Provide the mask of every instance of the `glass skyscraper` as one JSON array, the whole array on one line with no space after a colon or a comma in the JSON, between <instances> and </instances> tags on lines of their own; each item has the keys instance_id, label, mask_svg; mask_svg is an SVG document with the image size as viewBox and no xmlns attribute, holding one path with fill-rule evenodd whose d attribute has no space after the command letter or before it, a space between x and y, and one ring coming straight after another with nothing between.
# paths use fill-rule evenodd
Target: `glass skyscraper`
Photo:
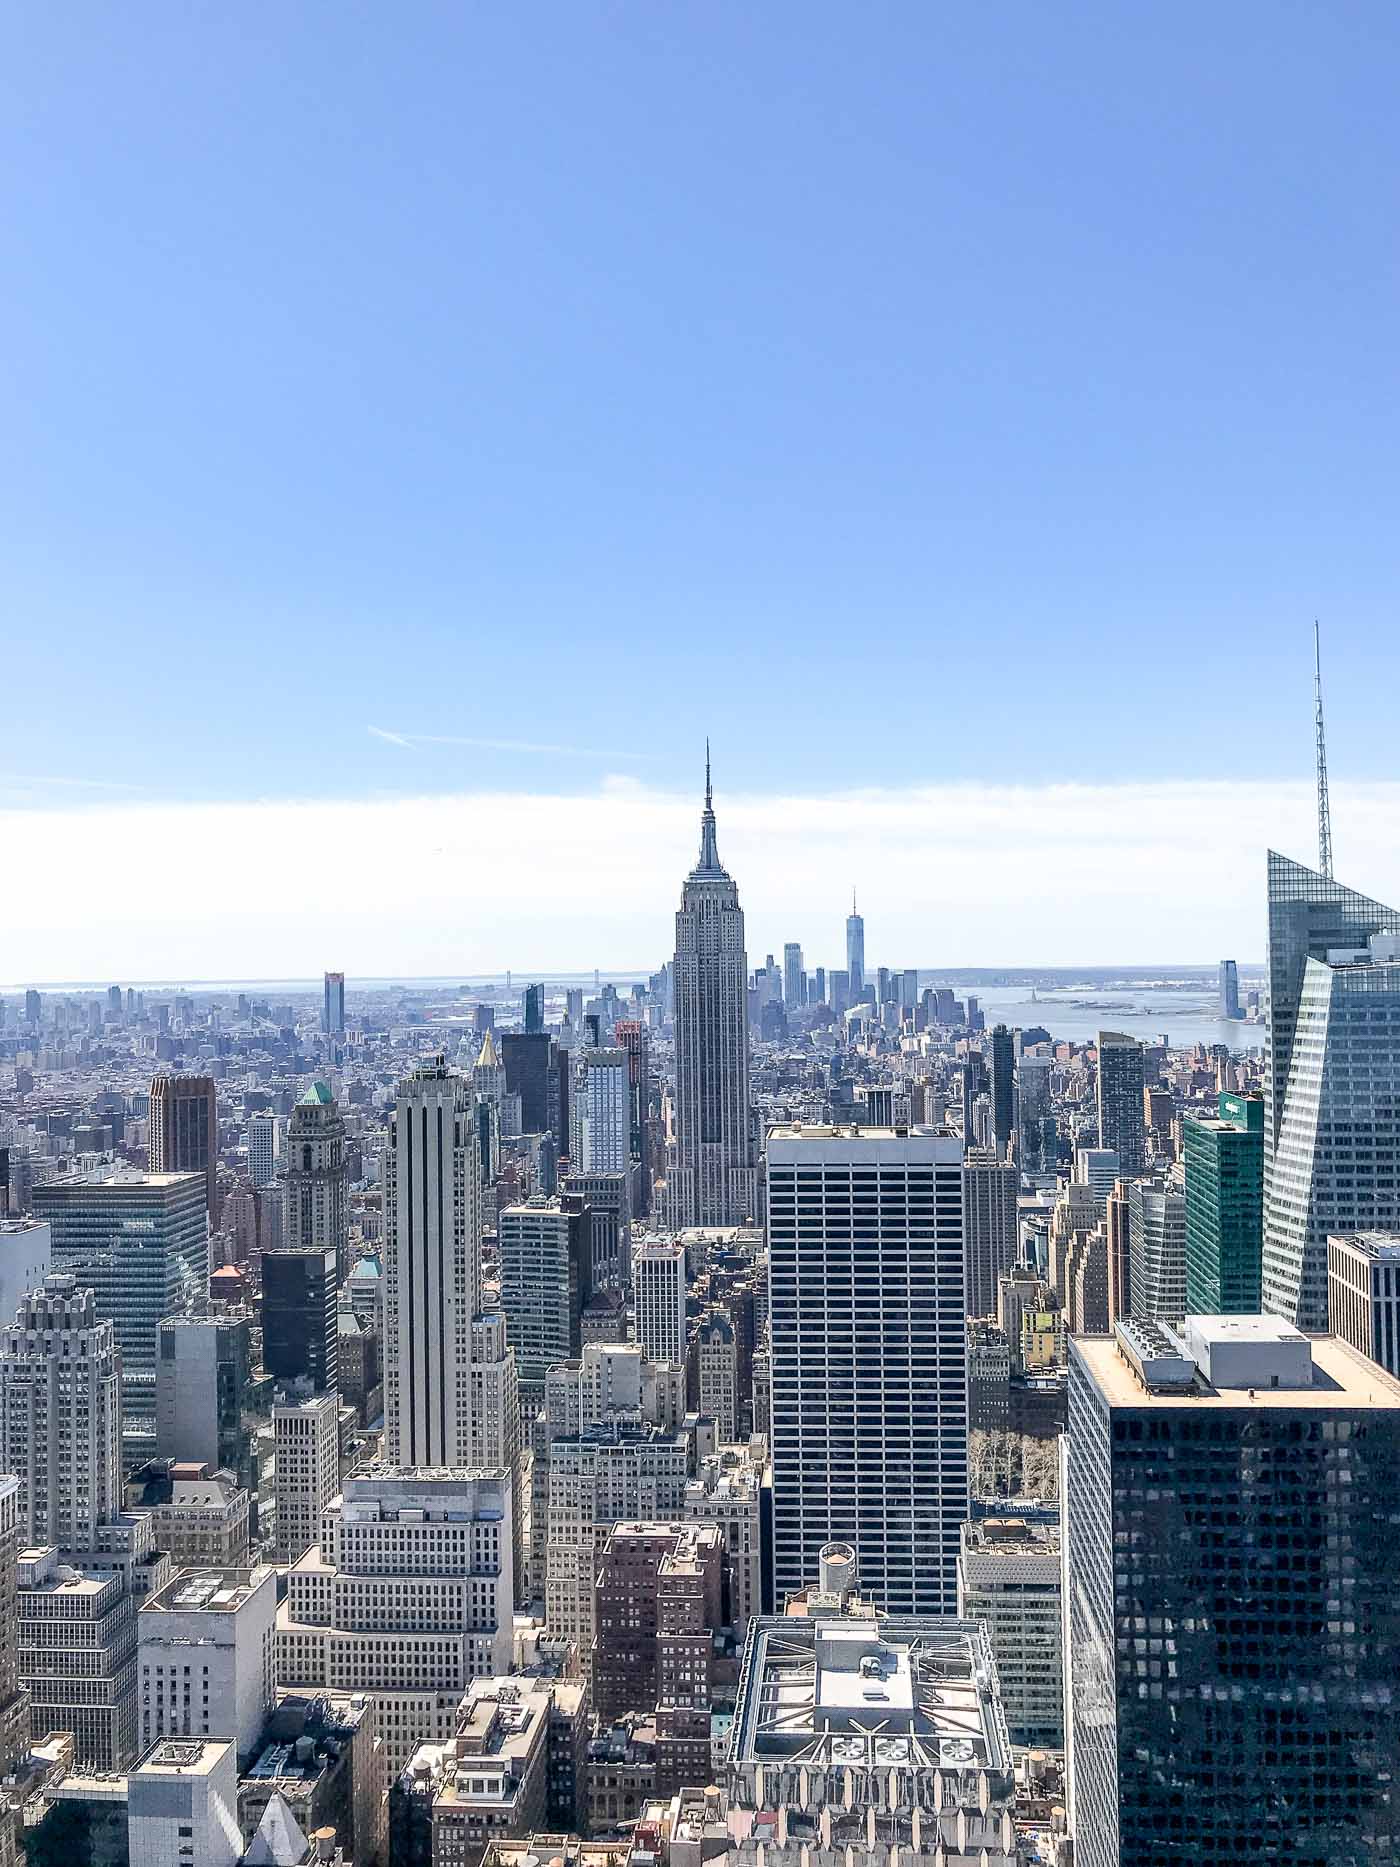
<instances>
[{"instance_id":1,"label":"glass skyscraper","mask_svg":"<svg viewBox=\"0 0 1400 1867\"><path fill-rule=\"evenodd\" d=\"M1141 1172L1145 1163L1144 1062L1142 1044L1127 1034L1100 1030L1097 1042L1098 1059L1097 1102L1100 1148L1116 1150L1124 1177Z\"/></svg>"},{"instance_id":2,"label":"glass skyscraper","mask_svg":"<svg viewBox=\"0 0 1400 1867\"><path fill-rule=\"evenodd\" d=\"M1184 1123L1186 1258L1186 1309L1195 1314L1258 1313L1261 1303L1264 1108L1261 1098L1224 1092L1219 1097L1217 1118L1187 1116Z\"/></svg>"},{"instance_id":3,"label":"glass skyscraper","mask_svg":"<svg viewBox=\"0 0 1400 1867\"><path fill-rule=\"evenodd\" d=\"M1266 1309L1312 1331L1327 1327L1327 1234L1400 1229L1400 914L1270 851L1268 859L1270 1014L1264 1146L1263 1302Z\"/></svg>"}]
</instances>

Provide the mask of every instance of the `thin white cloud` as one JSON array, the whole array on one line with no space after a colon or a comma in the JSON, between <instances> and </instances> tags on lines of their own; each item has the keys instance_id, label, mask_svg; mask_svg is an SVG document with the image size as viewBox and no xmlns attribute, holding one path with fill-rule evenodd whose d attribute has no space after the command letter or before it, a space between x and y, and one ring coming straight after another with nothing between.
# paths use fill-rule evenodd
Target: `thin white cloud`
<instances>
[{"instance_id":1,"label":"thin white cloud","mask_svg":"<svg viewBox=\"0 0 1400 1867\"><path fill-rule=\"evenodd\" d=\"M38 809L0 808L0 845L6 849L4 980L309 977L331 964L362 975L420 975L571 967L654 968L671 950L681 881L698 853L699 799L609 777L582 795L511 792L324 801L185 803L85 799ZM810 964L841 965L851 882L858 887L870 962L925 967L1261 959L1264 951L1264 851L1271 844L1308 861L1314 844L1313 793L1310 783L1173 782L1031 787L948 785L776 796L717 796L720 854L740 885L751 960L800 940ZM1339 879L1381 899L1400 900L1400 785L1336 785L1332 799ZM179 849L179 865L150 864L150 849ZM249 848L259 852L252 870L231 858Z\"/></svg>"},{"instance_id":2,"label":"thin white cloud","mask_svg":"<svg viewBox=\"0 0 1400 1867\"><path fill-rule=\"evenodd\" d=\"M117 792L138 794L146 788L136 784L109 779L89 779L71 776L44 774L0 772L0 785L13 785L31 787L72 789L99 792Z\"/></svg>"},{"instance_id":3,"label":"thin white cloud","mask_svg":"<svg viewBox=\"0 0 1400 1867\"><path fill-rule=\"evenodd\" d=\"M615 748L602 749L559 744L480 737L396 732L371 725L367 729L370 734L384 741L406 749L413 749L420 746L447 746L489 751L535 755L616 759L629 762L638 761L644 756Z\"/></svg>"}]
</instances>

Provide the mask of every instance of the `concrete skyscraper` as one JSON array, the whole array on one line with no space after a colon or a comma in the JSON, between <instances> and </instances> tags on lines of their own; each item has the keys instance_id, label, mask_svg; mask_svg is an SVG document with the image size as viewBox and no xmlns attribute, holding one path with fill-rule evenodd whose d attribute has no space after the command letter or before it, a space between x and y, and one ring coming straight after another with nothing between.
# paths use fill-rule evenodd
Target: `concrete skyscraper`
<instances>
[{"instance_id":1,"label":"concrete skyscraper","mask_svg":"<svg viewBox=\"0 0 1400 1867\"><path fill-rule=\"evenodd\" d=\"M857 909L854 889L852 899L852 910L846 921L846 946L847 964L846 969L850 1004L858 1003L863 992L865 979L865 954L864 921Z\"/></svg>"},{"instance_id":2,"label":"concrete skyscraper","mask_svg":"<svg viewBox=\"0 0 1400 1867\"><path fill-rule=\"evenodd\" d=\"M569 1101L571 1168L579 1172L627 1172L631 1160L632 1116L628 1055L622 1048L585 1046L573 1054L574 1079Z\"/></svg>"},{"instance_id":3,"label":"concrete skyscraper","mask_svg":"<svg viewBox=\"0 0 1400 1867\"><path fill-rule=\"evenodd\" d=\"M345 1030L345 973L338 971L328 971L324 973L322 1031L329 1035L343 1035Z\"/></svg>"},{"instance_id":4,"label":"concrete skyscraper","mask_svg":"<svg viewBox=\"0 0 1400 1867\"><path fill-rule=\"evenodd\" d=\"M625 1051L627 1059L630 1132L629 1137L629 1154L634 1173L632 1209L635 1216L644 1217L651 1211L650 1073L648 1027L638 1020L618 1020L614 1030L615 1042Z\"/></svg>"},{"instance_id":5,"label":"concrete skyscraper","mask_svg":"<svg viewBox=\"0 0 1400 1867\"><path fill-rule=\"evenodd\" d=\"M683 1363L687 1350L686 1300L687 1290L685 1246L651 1239L634 1252L633 1263L636 1338L651 1361Z\"/></svg>"},{"instance_id":6,"label":"concrete skyscraper","mask_svg":"<svg viewBox=\"0 0 1400 1867\"><path fill-rule=\"evenodd\" d=\"M286 1247L334 1251L339 1281L349 1274L349 1213L344 1121L327 1084L317 1081L302 1095L294 1110L287 1130L284 1154L284 1238Z\"/></svg>"},{"instance_id":7,"label":"concrete skyscraper","mask_svg":"<svg viewBox=\"0 0 1400 1867\"><path fill-rule=\"evenodd\" d=\"M932 1129L777 1127L767 1141L775 1600L812 1582L823 1546L836 1540L854 1547L862 1592L890 1613L954 1613L961 1526L968 1510L968 1434L964 1280L962 1143Z\"/></svg>"},{"instance_id":8,"label":"concrete skyscraper","mask_svg":"<svg viewBox=\"0 0 1400 1867\"><path fill-rule=\"evenodd\" d=\"M99 1529L113 1521L123 1508L121 1440L122 1424L121 1361L111 1321L99 1318L92 1290L80 1287L73 1276L57 1272L21 1301L17 1314L0 1332L0 1453L5 1469L18 1475L21 1488L19 1511L25 1545L90 1550L97 1542Z\"/></svg>"},{"instance_id":9,"label":"concrete skyscraper","mask_svg":"<svg viewBox=\"0 0 1400 1867\"><path fill-rule=\"evenodd\" d=\"M699 861L685 882L676 924L674 976L676 1072L676 1139L668 1176L669 1213L675 1227L736 1225L757 1217L758 1187L750 1103L744 919L734 882L719 861L708 756Z\"/></svg>"},{"instance_id":10,"label":"concrete skyscraper","mask_svg":"<svg viewBox=\"0 0 1400 1867\"><path fill-rule=\"evenodd\" d=\"M1097 1101L1100 1148L1117 1151L1122 1176L1127 1177L1142 1172L1145 1160L1144 1085L1144 1060L1142 1044L1130 1036L1112 1031L1099 1031L1097 1043L1098 1057Z\"/></svg>"},{"instance_id":11,"label":"concrete skyscraper","mask_svg":"<svg viewBox=\"0 0 1400 1867\"><path fill-rule=\"evenodd\" d=\"M1264 1139L1263 1301L1265 1309L1311 1331L1327 1327L1327 1238L1330 1233L1400 1229L1400 1189L1393 1170L1400 1085L1400 914L1271 851L1267 859L1270 998Z\"/></svg>"},{"instance_id":12,"label":"concrete skyscraper","mask_svg":"<svg viewBox=\"0 0 1400 1867\"><path fill-rule=\"evenodd\" d=\"M471 1463L471 1349L473 1321L481 1309L480 1196L476 1132L469 1085L438 1055L421 1064L399 1087L386 1158L385 1215L385 1443L387 1459L396 1466L465 1469Z\"/></svg>"},{"instance_id":13,"label":"concrete skyscraper","mask_svg":"<svg viewBox=\"0 0 1400 1867\"><path fill-rule=\"evenodd\" d=\"M990 1150L968 1149L963 1168L967 1314L971 1317L987 1317L995 1314L998 1278L1012 1267L1017 1256L1019 1172L1016 1166Z\"/></svg>"},{"instance_id":14,"label":"concrete skyscraper","mask_svg":"<svg viewBox=\"0 0 1400 1867\"><path fill-rule=\"evenodd\" d=\"M799 943L786 943L784 947L783 975L784 979L784 1002L789 1012L805 1003L805 983L802 948Z\"/></svg>"}]
</instances>

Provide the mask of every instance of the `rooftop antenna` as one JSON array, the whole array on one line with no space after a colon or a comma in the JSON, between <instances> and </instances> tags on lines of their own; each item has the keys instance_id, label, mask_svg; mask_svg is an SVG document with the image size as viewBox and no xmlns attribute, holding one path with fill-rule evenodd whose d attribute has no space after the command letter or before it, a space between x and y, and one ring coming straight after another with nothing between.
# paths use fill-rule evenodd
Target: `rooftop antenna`
<instances>
[{"instance_id":1,"label":"rooftop antenna","mask_svg":"<svg viewBox=\"0 0 1400 1867\"><path fill-rule=\"evenodd\" d=\"M1318 857L1320 874L1330 881L1333 876L1331 828L1320 667L1320 629L1316 619L1314 625L1315 649L1315 698L1316 766L1318 824Z\"/></svg>"}]
</instances>

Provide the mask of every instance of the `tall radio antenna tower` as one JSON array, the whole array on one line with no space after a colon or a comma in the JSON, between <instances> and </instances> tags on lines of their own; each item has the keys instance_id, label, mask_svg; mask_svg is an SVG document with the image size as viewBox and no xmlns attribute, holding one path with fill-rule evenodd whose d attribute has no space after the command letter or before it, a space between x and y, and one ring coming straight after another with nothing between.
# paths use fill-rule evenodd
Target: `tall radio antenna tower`
<instances>
[{"instance_id":1,"label":"tall radio antenna tower","mask_svg":"<svg viewBox=\"0 0 1400 1867\"><path fill-rule=\"evenodd\" d=\"M1314 626L1315 650L1315 698L1316 766L1318 824L1318 856L1320 874L1330 881L1333 877L1331 828L1320 667L1320 630L1316 619Z\"/></svg>"}]
</instances>

